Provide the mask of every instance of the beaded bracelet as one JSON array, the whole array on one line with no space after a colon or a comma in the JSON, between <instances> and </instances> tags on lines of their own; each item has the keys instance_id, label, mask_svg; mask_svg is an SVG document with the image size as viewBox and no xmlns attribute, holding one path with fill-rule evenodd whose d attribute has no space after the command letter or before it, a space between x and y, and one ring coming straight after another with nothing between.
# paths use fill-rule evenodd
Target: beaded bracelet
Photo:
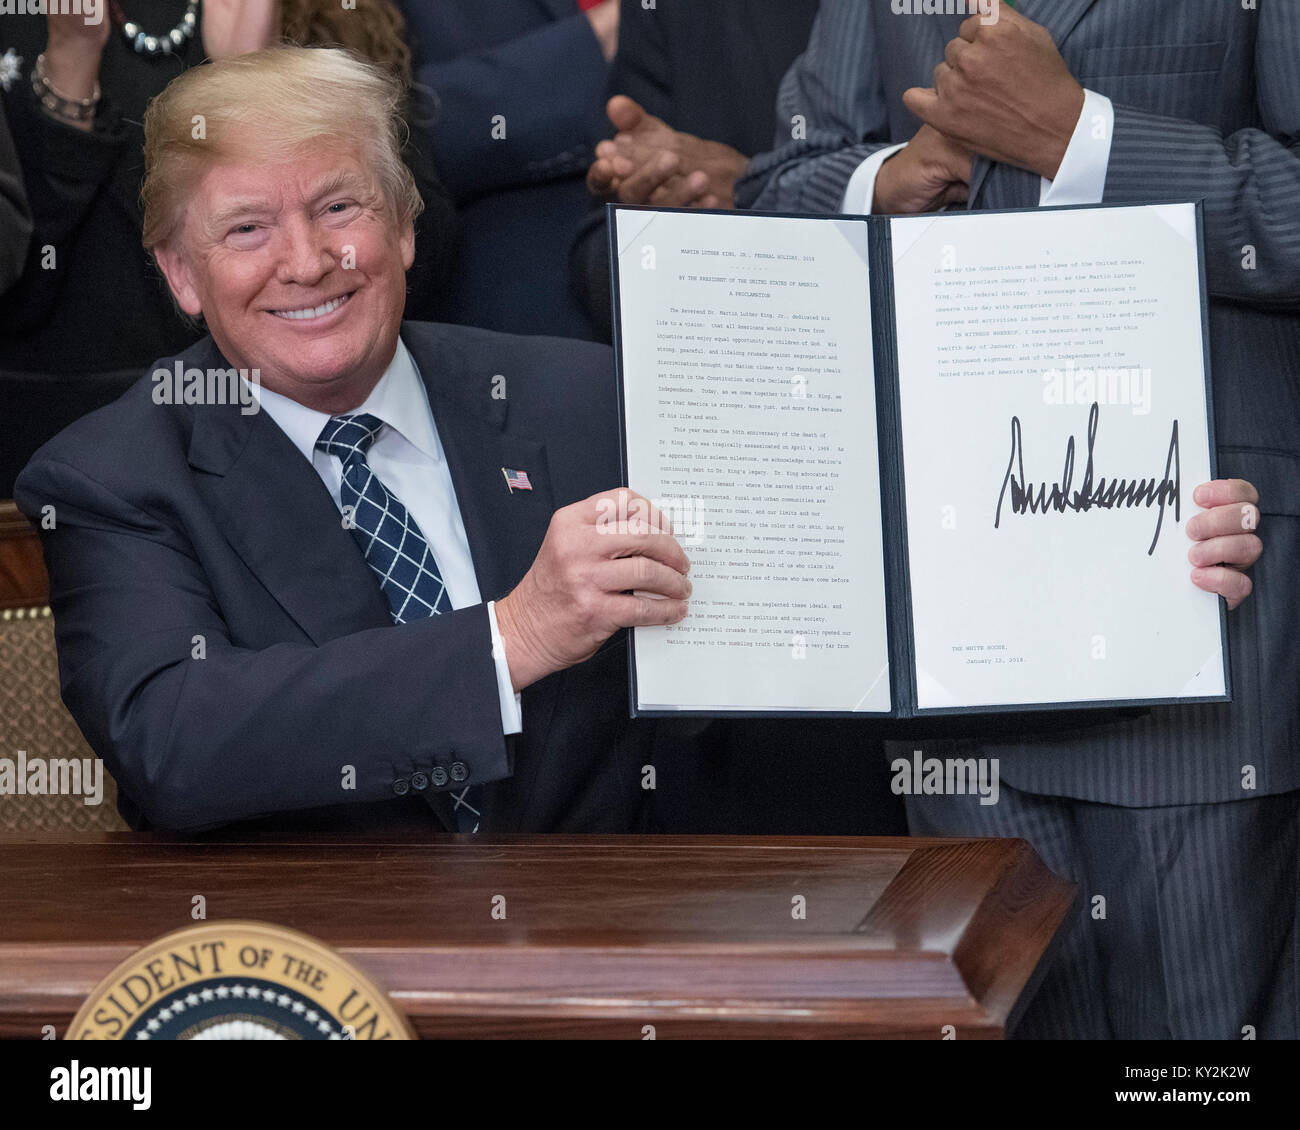
<instances>
[{"instance_id":1,"label":"beaded bracelet","mask_svg":"<svg viewBox=\"0 0 1300 1130\"><path fill-rule=\"evenodd\" d=\"M61 94L51 85L45 63L45 57L43 53L37 56L35 65L31 73L33 92L44 108L52 114L69 122L84 122L93 117L95 109L101 98L99 83L95 83L92 97L84 99L72 99Z\"/></svg>"}]
</instances>

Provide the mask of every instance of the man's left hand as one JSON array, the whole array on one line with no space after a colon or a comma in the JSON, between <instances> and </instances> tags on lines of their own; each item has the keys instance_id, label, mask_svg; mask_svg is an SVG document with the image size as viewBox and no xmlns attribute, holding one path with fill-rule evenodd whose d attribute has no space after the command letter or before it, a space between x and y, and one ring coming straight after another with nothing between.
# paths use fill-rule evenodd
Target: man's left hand
<instances>
[{"instance_id":1,"label":"man's left hand","mask_svg":"<svg viewBox=\"0 0 1300 1130\"><path fill-rule=\"evenodd\" d=\"M904 91L903 100L910 112L954 140L992 160L1031 170L1054 180L1083 108L1084 96L1046 29L1001 3L997 23L983 24L981 15L972 16L962 23L958 37L947 44L944 60L935 67L933 88L914 87Z\"/></svg>"},{"instance_id":2,"label":"man's left hand","mask_svg":"<svg viewBox=\"0 0 1300 1130\"><path fill-rule=\"evenodd\" d=\"M1227 601L1229 609L1235 609L1252 591L1252 580L1243 572L1261 556L1263 545L1256 531L1259 525L1258 492L1251 483L1241 479L1213 480L1200 485L1193 492L1193 500L1204 509L1187 522L1186 531L1194 543L1187 554L1193 566L1192 581L1198 587L1221 596Z\"/></svg>"}]
</instances>

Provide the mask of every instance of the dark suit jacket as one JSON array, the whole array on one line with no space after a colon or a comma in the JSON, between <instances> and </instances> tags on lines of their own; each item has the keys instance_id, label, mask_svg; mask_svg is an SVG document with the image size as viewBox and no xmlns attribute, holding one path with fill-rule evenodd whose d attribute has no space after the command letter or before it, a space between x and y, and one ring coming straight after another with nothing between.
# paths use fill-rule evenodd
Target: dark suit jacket
<instances>
[{"instance_id":1,"label":"dark suit jacket","mask_svg":"<svg viewBox=\"0 0 1300 1130\"><path fill-rule=\"evenodd\" d=\"M414 772L463 761L484 789L484 831L636 831L648 828L650 792L642 788L642 768L670 746L680 753L704 726L629 722L625 634L614 635L593 659L540 681L523 692L523 734L503 738L486 606L480 605L394 627L381 591L315 470L266 414L242 415L237 406L157 406L147 376L118 401L74 423L40 450L18 480L18 504L36 522L50 505L56 522L43 536L50 576L64 701L120 786L122 814L136 827L195 829L272 814L277 832L322 828L348 832L437 825L431 806L413 791L397 797ZM483 601L505 596L529 568L555 509L617 484L620 470L610 352L604 346L407 322L401 332L424 380L450 468ZM210 337L180 355L187 367L226 367ZM508 491L501 468L527 471L532 491ZM506 399L491 396L495 374L506 375ZM343 787L350 765L356 788Z\"/></svg>"},{"instance_id":2,"label":"dark suit jacket","mask_svg":"<svg viewBox=\"0 0 1300 1130\"><path fill-rule=\"evenodd\" d=\"M1253 571L1256 593L1228 618L1234 703L1160 708L1145 716L1066 734L1027 736L1011 744L984 743L1009 783L1031 791L1129 805L1162 805L1234 800L1300 788L1300 572L1300 213L1294 205L1300 194L1300 4L1265 4L1256 9L1206 0L1112 3L1105 0L1022 0L1016 10L1047 27L1078 82L1112 99L1116 117L1104 194L1106 204L1203 198L1216 433L1221 477L1245 477L1260 488L1264 555ZM807 139L792 141L782 124L774 151L755 158L737 190L738 203L760 209L837 212L852 172L872 150L911 137L920 124L901 103L904 88L927 85L962 17L894 15L889 0L825 0L808 46L781 84L778 121L802 114L808 122ZM1039 199L1039 176L980 158L972 170L970 208L1034 207ZM1255 269L1242 269L1247 246L1257 254Z\"/></svg>"},{"instance_id":3,"label":"dark suit jacket","mask_svg":"<svg viewBox=\"0 0 1300 1130\"><path fill-rule=\"evenodd\" d=\"M21 273L32 228L30 211L24 191L21 170L9 129L2 100L0 102L0 294L4 293Z\"/></svg>"},{"instance_id":4,"label":"dark suit jacket","mask_svg":"<svg viewBox=\"0 0 1300 1130\"><path fill-rule=\"evenodd\" d=\"M646 9L639 0L621 0L619 46L610 77L607 98L622 93L677 130L725 144L748 156L763 151L771 143L772 105L783 74L805 45L818 7L817 0L711 0L707 3L677 3ZM600 340L612 341L609 256L603 203L593 202L594 210L578 226L570 255L570 280ZM608 122L603 136L613 136Z\"/></svg>"},{"instance_id":5,"label":"dark suit jacket","mask_svg":"<svg viewBox=\"0 0 1300 1130\"><path fill-rule=\"evenodd\" d=\"M439 313L445 320L509 332L592 337L590 325L568 288L566 258L572 231L588 207L585 173L605 124L603 96L609 69L587 19L574 0L399 0L407 25L417 90L412 121L432 147L435 163L458 204L464 231L455 275ZM492 137L493 119L500 115L507 129L503 140Z\"/></svg>"}]
</instances>

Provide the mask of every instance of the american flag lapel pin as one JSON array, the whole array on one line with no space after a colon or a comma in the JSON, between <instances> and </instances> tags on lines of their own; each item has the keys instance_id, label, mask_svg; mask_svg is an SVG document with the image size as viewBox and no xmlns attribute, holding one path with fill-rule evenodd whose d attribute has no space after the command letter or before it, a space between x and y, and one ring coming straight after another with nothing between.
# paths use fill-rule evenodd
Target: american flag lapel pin
<instances>
[{"instance_id":1,"label":"american flag lapel pin","mask_svg":"<svg viewBox=\"0 0 1300 1130\"><path fill-rule=\"evenodd\" d=\"M526 471L501 468L511 494L516 490L533 490Z\"/></svg>"}]
</instances>

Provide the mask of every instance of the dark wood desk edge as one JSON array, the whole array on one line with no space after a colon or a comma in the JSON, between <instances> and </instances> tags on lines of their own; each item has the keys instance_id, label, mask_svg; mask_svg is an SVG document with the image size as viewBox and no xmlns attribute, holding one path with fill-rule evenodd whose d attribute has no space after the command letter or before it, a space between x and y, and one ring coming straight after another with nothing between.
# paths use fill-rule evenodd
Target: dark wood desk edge
<instances>
[{"instance_id":1,"label":"dark wood desk edge","mask_svg":"<svg viewBox=\"0 0 1300 1130\"><path fill-rule=\"evenodd\" d=\"M36 529L19 510L13 500L3 499L0 503L0 610L42 608L47 604L49 597L48 578Z\"/></svg>"},{"instance_id":2,"label":"dark wood desk edge","mask_svg":"<svg viewBox=\"0 0 1300 1130\"><path fill-rule=\"evenodd\" d=\"M12 499L0 499L0 539L16 538L25 539L35 534L34 528Z\"/></svg>"},{"instance_id":3,"label":"dark wood desk edge","mask_svg":"<svg viewBox=\"0 0 1300 1130\"><path fill-rule=\"evenodd\" d=\"M995 885L968 922L952 958L975 998L1010 1032L1035 992L1064 934L1062 926L1075 904L1077 885L1050 870L1026 840L1016 840L1016 854L1002 858ZM1037 952L1027 943L1030 938L1038 940Z\"/></svg>"},{"instance_id":4,"label":"dark wood desk edge","mask_svg":"<svg viewBox=\"0 0 1300 1130\"><path fill-rule=\"evenodd\" d=\"M1026 840L930 839L921 842L892 881L859 926L859 932L907 936L909 929L919 939L948 933L953 943L947 952L971 996L989 1022L1008 1029L1031 998L1059 938L1061 924L1074 903L1076 886L1048 869ZM966 863L962 873L969 879L973 863L984 880L982 887L966 887L966 902L957 901L949 888L946 899L937 898L958 861ZM939 906L947 911L947 920L935 917Z\"/></svg>"},{"instance_id":5,"label":"dark wood desk edge","mask_svg":"<svg viewBox=\"0 0 1300 1130\"><path fill-rule=\"evenodd\" d=\"M1034 940L1056 929L1071 903L1072 886L1051 873L1023 841L984 841L965 838L652 836L660 849L710 847L721 851L799 848L908 851L908 858L856 931L862 946L847 944L852 938L805 939L801 948L816 955L811 963L852 961L852 980L869 990L870 935L876 930L916 931L918 939L943 935L944 923L928 913L923 891L943 890L957 874L965 875L963 901L948 916L965 921L965 930L950 930L943 945L889 958L889 976L922 983L931 991L923 998L844 998L816 994L796 1000L728 999L720 995L687 997L663 991L663 985L694 982L663 973L684 958L717 950L742 979L751 961L789 949L789 938L710 945L707 941L649 940L647 944L602 949L600 963L654 959L638 1000L604 997L583 1003L542 984L522 993L517 984L495 993L490 985L448 990L428 989L449 981L429 974L475 946L385 947L339 945L407 1009L422 1036L481 1035L517 1030L517 1020L533 1018L541 1030L595 1034L637 1019L695 1029L717 1025L719 1036L730 1020L778 1021L785 1035L918 1035L899 1018L906 1013L939 1034L936 1016L965 1036L1001 1036L1010 1010L1039 965L1023 932L1031 928ZM35 1036L35 1022L56 1023L61 1032L91 987L136 947L15 943L0 948L0 1036ZM161 847L240 848L310 843L312 847L481 848L497 843L591 850L595 845L645 849L647 836L574 836L442 837L432 843L385 836L356 841L266 840L227 841L119 833L79 836L58 834L0 836L0 853L6 845L95 843L134 849L151 842ZM32 961L47 964L67 962L58 977L33 988L22 974ZM1012 960L1007 960L1002 937L1020 939ZM490 946L479 948L489 962L497 955ZM972 868L984 881L969 887Z\"/></svg>"}]
</instances>

